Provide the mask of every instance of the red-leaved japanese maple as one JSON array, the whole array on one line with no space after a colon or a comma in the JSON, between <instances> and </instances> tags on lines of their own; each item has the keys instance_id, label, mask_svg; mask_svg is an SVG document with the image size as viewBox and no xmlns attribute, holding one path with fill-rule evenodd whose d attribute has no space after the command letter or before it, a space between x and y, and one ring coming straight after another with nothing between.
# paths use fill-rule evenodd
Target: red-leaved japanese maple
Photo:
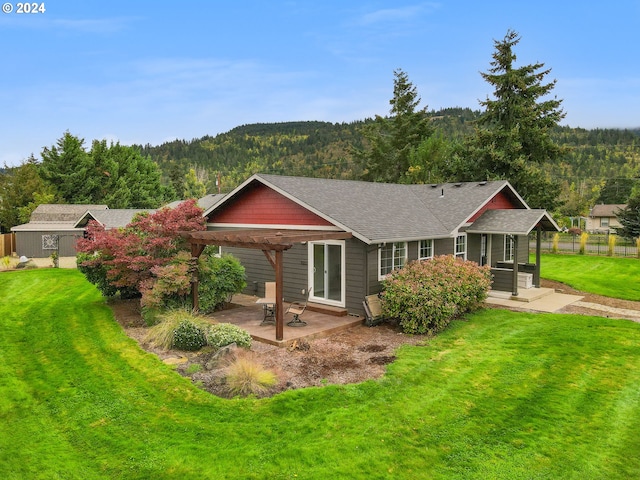
<instances>
[{"instance_id":1,"label":"red-leaved japanese maple","mask_svg":"<svg viewBox=\"0 0 640 480\"><path fill-rule=\"evenodd\" d=\"M177 233L181 231L192 231L205 230L205 221L202 215L202 209L198 207L195 200L188 200L173 208L165 207L153 213L138 215L132 222L122 229L105 230L103 226L91 221L87 227L87 237L78 241L76 247L79 253L89 254L92 258L81 263L83 267L105 268L106 272L106 281L118 289L124 288L140 290L144 282L152 277L154 268L167 265L181 251L189 251L188 243Z\"/></svg>"}]
</instances>

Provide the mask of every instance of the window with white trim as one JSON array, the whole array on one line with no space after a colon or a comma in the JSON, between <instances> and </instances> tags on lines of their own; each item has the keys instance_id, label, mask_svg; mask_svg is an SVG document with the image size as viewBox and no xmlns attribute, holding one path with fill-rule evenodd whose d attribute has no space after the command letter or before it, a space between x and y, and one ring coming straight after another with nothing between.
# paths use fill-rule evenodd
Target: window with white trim
<instances>
[{"instance_id":1,"label":"window with white trim","mask_svg":"<svg viewBox=\"0 0 640 480\"><path fill-rule=\"evenodd\" d=\"M466 259L466 241L467 239L466 234L461 234L456 237L455 242L455 256L461 258Z\"/></svg>"},{"instance_id":2,"label":"window with white trim","mask_svg":"<svg viewBox=\"0 0 640 480\"><path fill-rule=\"evenodd\" d=\"M421 260L433 258L433 239L424 239L419 242L418 249L418 256L419 260Z\"/></svg>"},{"instance_id":3,"label":"window with white trim","mask_svg":"<svg viewBox=\"0 0 640 480\"><path fill-rule=\"evenodd\" d=\"M383 278L394 270L403 267L406 262L407 256L407 242L395 242L393 243L388 243L381 246L379 250L379 277Z\"/></svg>"},{"instance_id":4,"label":"window with white trim","mask_svg":"<svg viewBox=\"0 0 640 480\"><path fill-rule=\"evenodd\" d=\"M504 261L510 262L514 262L514 235L505 235L504 240Z\"/></svg>"},{"instance_id":5,"label":"window with white trim","mask_svg":"<svg viewBox=\"0 0 640 480\"><path fill-rule=\"evenodd\" d=\"M600 226L603 227L609 227L610 223L610 218L608 217L601 217L600 220Z\"/></svg>"}]
</instances>

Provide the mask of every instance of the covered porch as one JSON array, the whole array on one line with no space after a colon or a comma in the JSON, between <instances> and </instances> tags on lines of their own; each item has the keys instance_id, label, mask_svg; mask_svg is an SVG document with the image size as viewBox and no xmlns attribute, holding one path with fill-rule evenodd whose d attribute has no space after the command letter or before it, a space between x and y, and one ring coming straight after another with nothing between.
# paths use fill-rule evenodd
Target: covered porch
<instances>
[{"instance_id":1,"label":"covered porch","mask_svg":"<svg viewBox=\"0 0 640 480\"><path fill-rule=\"evenodd\" d=\"M500 260L496 261L488 260L493 277L493 291L510 292L511 299L518 299L522 292L528 291L524 297L524 301L530 298L543 296L547 293L540 290L540 273L541 239L543 230L556 232L560 230L558 226L546 210L536 209L509 209L507 210L487 210L465 231L469 234L476 234L488 236L495 235L511 236L513 240L513 261ZM536 234L535 263L517 261L523 256L529 257L529 241L520 242L518 238L527 238L534 230Z\"/></svg>"}]
</instances>

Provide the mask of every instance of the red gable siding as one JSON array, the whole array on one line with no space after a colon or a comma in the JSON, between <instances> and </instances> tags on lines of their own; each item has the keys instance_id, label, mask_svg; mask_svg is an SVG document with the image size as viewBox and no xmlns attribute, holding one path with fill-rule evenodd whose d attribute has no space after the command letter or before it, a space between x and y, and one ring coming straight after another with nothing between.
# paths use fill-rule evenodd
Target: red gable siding
<instances>
[{"instance_id":1,"label":"red gable siding","mask_svg":"<svg viewBox=\"0 0 640 480\"><path fill-rule=\"evenodd\" d=\"M499 209L510 209L523 208L513 200L503 191L501 191L486 203L469 221L471 223L481 216L484 212L488 210Z\"/></svg>"},{"instance_id":2,"label":"red gable siding","mask_svg":"<svg viewBox=\"0 0 640 480\"><path fill-rule=\"evenodd\" d=\"M304 226L331 226L331 223L301 206L279 193L264 185L259 184L251 188L245 189L238 198L231 200L227 206L209 216L208 223L219 223L251 225L281 225Z\"/></svg>"}]
</instances>

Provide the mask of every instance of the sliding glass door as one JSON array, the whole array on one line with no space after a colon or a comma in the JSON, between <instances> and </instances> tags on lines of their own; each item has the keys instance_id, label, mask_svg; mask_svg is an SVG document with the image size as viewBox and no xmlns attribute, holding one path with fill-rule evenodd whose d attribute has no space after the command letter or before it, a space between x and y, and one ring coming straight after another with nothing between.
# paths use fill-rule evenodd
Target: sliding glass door
<instances>
[{"instance_id":1,"label":"sliding glass door","mask_svg":"<svg viewBox=\"0 0 640 480\"><path fill-rule=\"evenodd\" d=\"M324 242L310 242L309 247L309 274L312 289L310 298L314 301L341 306L344 306L344 242L340 241L326 241Z\"/></svg>"}]
</instances>

